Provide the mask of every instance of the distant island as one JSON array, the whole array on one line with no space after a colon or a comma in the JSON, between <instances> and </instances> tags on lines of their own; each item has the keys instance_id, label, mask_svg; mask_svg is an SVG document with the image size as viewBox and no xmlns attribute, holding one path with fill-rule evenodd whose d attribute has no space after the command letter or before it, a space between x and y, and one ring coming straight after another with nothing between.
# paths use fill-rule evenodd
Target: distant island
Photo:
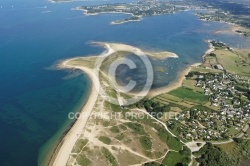
<instances>
[{"instance_id":1,"label":"distant island","mask_svg":"<svg viewBox=\"0 0 250 166\"><path fill-rule=\"evenodd\" d=\"M117 20L112 22L112 24L121 24L126 22L135 21L140 21L143 17L155 15L170 14L175 13L181 11L195 9L199 9L199 8L184 2L178 1L167 1L169 2L163 1L150 1L148 0L144 1L145 0L133 3L122 3L108 4L93 6L80 6L74 9L77 10L83 10L85 15L94 15L102 13L122 13L129 14L132 16L129 18L127 18L123 20Z\"/></svg>"},{"instance_id":2,"label":"distant island","mask_svg":"<svg viewBox=\"0 0 250 166\"><path fill-rule=\"evenodd\" d=\"M95 15L103 13L120 13L129 14L132 16L125 19L112 21L111 24L122 24L127 22L140 21L144 17L156 15L171 14L182 11L191 10L198 10L197 14L201 20L208 21L216 21L221 22L232 23L239 26L233 31L248 37L250 36L250 16L250 4L245 3L241 3L237 1L222 1L218 2L217 0L208 1L204 0L195 0L175 1L153 0L155 1L145 0L140 1L131 3L121 3L107 4L91 6L83 6L75 7L74 10L83 10L85 15ZM52 2L69 2L72 0L49 0Z\"/></svg>"},{"instance_id":3,"label":"distant island","mask_svg":"<svg viewBox=\"0 0 250 166\"><path fill-rule=\"evenodd\" d=\"M198 10L197 14L201 20L208 21L214 21L232 23L238 25L238 28L233 31L240 34L246 36L250 36L250 32L249 27L250 29L249 17L250 13L249 9L250 5L239 4L231 2L222 2L212 1L198 0L176 1L163 1L159 0L153 1L145 0L147 1L140 1L133 3L120 3L108 4L93 6L80 6L73 9L78 10L83 10L85 15L96 15L102 13L121 13L130 14L131 17L121 20L117 20L110 22L113 24L120 24L133 21L139 21L143 19L143 17L151 16L156 15L171 14L182 11L191 10Z\"/></svg>"}]
</instances>

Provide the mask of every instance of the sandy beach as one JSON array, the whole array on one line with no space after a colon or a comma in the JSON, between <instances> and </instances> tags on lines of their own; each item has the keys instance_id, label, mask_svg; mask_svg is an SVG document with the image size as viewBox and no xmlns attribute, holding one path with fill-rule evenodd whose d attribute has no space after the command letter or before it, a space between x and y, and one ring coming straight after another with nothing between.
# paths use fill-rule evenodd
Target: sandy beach
<instances>
[{"instance_id":1,"label":"sandy beach","mask_svg":"<svg viewBox=\"0 0 250 166\"><path fill-rule=\"evenodd\" d=\"M62 166L66 165L69 157L73 148L75 143L82 133L94 107L94 106L99 94L99 86L100 88L99 80L94 73L93 70L86 67L78 66L74 66L68 65L68 62L78 58L73 58L64 61L58 65L59 70L60 69L79 69L83 71L90 78L91 82L91 88L89 96L87 101L84 106L80 112L80 117L82 118L77 119L74 124L68 132L64 137L61 142L61 146L58 146L58 149L56 149L49 164L49 165L54 166ZM106 56L110 55L115 51L108 44L104 43L98 43L99 44L100 44L107 49L107 52L101 55L102 56Z\"/></svg>"},{"instance_id":2,"label":"sandy beach","mask_svg":"<svg viewBox=\"0 0 250 166\"><path fill-rule=\"evenodd\" d=\"M190 72L193 67L196 67L202 64L203 63L196 63L191 65L183 71L178 75L177 79L168 85L164 87L159 88L152 90L148 93L148 96L151 98L164 93L167 93L181 86L182 86L183 81L185 80L185 76Z\"/></svg>"},{"instance_id":3,"label":"sandy beach","mask_svg":"<svg viewBox=\"0 0 250 166\"><path fill-rule=\"evenodd\" d=\"M90 116L81 116L82 118L77 119L75 123L69 131L65 136L62 141L62 145L57 148L61 148L56 152L58 152L55 157L54 160L49 163L49 165L58 166L62 166L66 165L67 161L75 143L81 134L86 124L89 117ZM58 66L61 68L66 68L73 69L71 68L79 69L83 71L87 74L91 81L91 90L87 101L80 113L84 113L84 115L90 115L98 96L98 92L94 86L94 82L97 82L98 80L95 76L90 69L82 67L74 67L67 65L68 59Z\"/></svg>"},{"instance_id":4,"label":"sandy beach","mask_svg":"<svg viewBox=\"0 0 250 166\"><path fill-rule=\"evenodd\" d=\"M93 44L99 45L105 48L109 51L111 50L115 52L121 51L130 52L135 54L139 56L142 55L148 55L149 57L161 59L170 58L178 58L178 55L172 52L164 51L160 51L155 52L151 51L143 50L139 48L135 47L125 44L117 43L113 43L97 42L93 42Z\"/></svg>"},{"instance_id":5,"label":"sandy beach","mask_svg":"<svg viewBox=\"0 0 250 166\"><path fill-rule=\"evenodd\" d=\"M244 31L248 32L250 31L249 29L233 23L227 22L223 22L225 23L229 25L230 25L230 27L226 29L213 31L214 34L233 34L231 33L235 34L242 35L236 31Z\"/></svg>"},{"instance_id":6,"label":"sandy beach","mask_svg":"<svg viewBox=\"0 0 250 166\"><path fill-rule=\"evenodd\" d=\"M78 58L73 58L64 61L58 65L58 68L63 69L79 69L85 73L90 78L91 82L91 90L88 99L86 103L80 112L80 114L81 118L77 119L74 124L68 132L64 137L53 155L49 165L54 166L62 166L66 165L72 150L76 142L81 135L85 127L93 109L96 101L99 95L99 91L100 87L99 78L95 75L94 70L87 67L79 66L73 66L69 65L69 61L77 59ZM139 56L142 55L149 54L154 57L158 56L162 56L166 58L171 57L177 58L178 56L176 54L169 52L161 52L157 53L151 52L145 52L138 48L129 45L123 44L111 43L97 42L93 42L93 44L99 45L105 48L105 52L98 57L111 55L117 51L125 51L134 53ZM178 78L171 84L165 87L160 88L153 90L149 92L148 96L152 97L164 93L166 93L182 85L182 81L186 78L185 77L192 68L192 67L200 65L200 63L198 63L190 66L179 74ZM83 114L86 116L81 116Z\"/></svg>"},{"instance_id":7,"label":"sandy beach","mask_svg":"<svg viewBox=\"0 0 250 166\"><path fill-rule=\"evenodd\" d=\"M183 81L185 80L185 76L190 72L193 67L196 67L203 64L201 63L196 63L191 65L180 73L179 74L176 80L174 81L169 85L168 85L165 87L158 88L150 91L148 95L148 96L152 98L153 97L159 95L163 93L167 93L181 86ZM202 59L204 63L204 60L205 56L209 54L215 50L215 49L212 44L210 40L205 41L208 43L208 50L203 54Z\"/></svg>"}]
</instances>

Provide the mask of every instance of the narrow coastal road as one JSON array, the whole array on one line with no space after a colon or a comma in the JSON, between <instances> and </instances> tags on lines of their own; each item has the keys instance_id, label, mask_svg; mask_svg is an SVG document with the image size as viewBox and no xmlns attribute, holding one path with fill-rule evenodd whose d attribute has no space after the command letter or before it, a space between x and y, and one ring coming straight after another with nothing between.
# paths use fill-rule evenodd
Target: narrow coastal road
<instances>
[{"instance_id":1,"label":"narrow coastal road","mask_svg":"<svg viewBox=\"0 0 250 166\"><path fill-rule=\"evenodd\" d=\"M166 124L154 117L145 110L143 109L137 109L137 110L146 114L151 117L151 118L155 120L164 126L165 129L174 137L176 137L168 128L166 125ZM184 144L186 144L181 140L179 141Z\"/></svg>"}]
</instances>

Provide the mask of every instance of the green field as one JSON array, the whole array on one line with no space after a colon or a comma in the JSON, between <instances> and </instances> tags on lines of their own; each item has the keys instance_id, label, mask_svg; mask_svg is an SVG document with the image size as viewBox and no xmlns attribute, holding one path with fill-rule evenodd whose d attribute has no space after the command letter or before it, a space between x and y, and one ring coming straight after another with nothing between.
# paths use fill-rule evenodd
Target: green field
<instances>
[{"instance_id":1,"label":"green field","mask_svg":"<svg viewBox=\"0 0 250 166\"><path fill-rule=\"evenodd\" d=\"M165 142L166 142L166 143L170 149L174 150L179 151L181 150L183 145L178 138L173 136L169 133L167 131L166 132L164 128L156 128L157 132L158 130L158 135L161 140Z\"/></svg>"},{"instance_id":2,"label":"green field","mask_svg":"<svg viewBox=\"0 0 250 166\"><path fill-rule=\"evenodd\" d=\"M184 87L181 87L177 89L170 92L169 93L169 94L177 97L182 98L189 101L200 104L206 104L204 103L208 102L208 96L206 96L202 93L197 92L190 89L188 89Z\"/></svg>"},{"instance_id":3,"label":"green field","mask_svg":"<svg viewBox=\"0 0 250 166\"><path fill-rule=\"evenodd\" d=\"M190 158L187 156L183 155L178 152L172 151L170 151L167 155L162 162L162 164L169 166L175 166L181 163L183 164L184 163L189 163Z\"/></svg>"},{"instance_id":4,"label":"green field","mask_svg":"<svg viewBox=\"0 0 250 166\"><path fill-rule=\"evenodd\" d=\"M199 87L195 86L197 81L194 79L188 79L183 81L183 85L184 87L192 89L198 92L204 92L204 89L203 89Z\"/></svg>"},{"instance_id":5,"label":"green field","mask_svg":"<svg viewBox=\"0 0 250 166\"><path fill-rule=\"evenodd\" d=\"M170 105L172 107L178 107L182 109L193 107L196 103L195 104L189 101L187 101L183 99L182 98L167 94L163 94L158 96L153 99L154 101L165 105Z\"/></svg>"},{"instance_id":6,"label":"green field","mask_svg":"<svg viewBox=\"0 0 250 166\"><path fill-rule=\"evenodd\" d=\"M162 99L162 100L167 99L173 102L180 102L183 100L181 98L177 97L167 94L163 94L158 97Z\"/></svg>"},{"instance_id":7,"label":"green field","mask_svg":"<svg viewBox=\"0 0 250 166\"><path fill-rule=\"evenodd\" d=\"M233 154L235 152L233 150L237 147L237 143L233 142L229 142L231 143L221 144L215 145L217 146L223 150L224 151L230 154Z\"/></svg>"},{"instance_id":8,"label":"green field","mask_svg":"<svg viewBox=\"0 0 250 166\"><path fill-rule=\"evenodd\" d=\"M193 66L192 71L196 71L202 73L220 73L224 71L215 69L210 69L199 67L194 67Z\"/></svg>"},{"instance_id":9,"label":"green field","mask_svg":"<svg viewBox=\"0 0 250 166\"><path fill-rule=\"evenodd\" d=\"M218 63L220 63L227 71L232 73L237 74L243 75L250 76L250 58L246 56L241 52L233 52L226 50L219 49L221 50L217 50L214 52L216 55Z\"/></svg>"}]
</instances>

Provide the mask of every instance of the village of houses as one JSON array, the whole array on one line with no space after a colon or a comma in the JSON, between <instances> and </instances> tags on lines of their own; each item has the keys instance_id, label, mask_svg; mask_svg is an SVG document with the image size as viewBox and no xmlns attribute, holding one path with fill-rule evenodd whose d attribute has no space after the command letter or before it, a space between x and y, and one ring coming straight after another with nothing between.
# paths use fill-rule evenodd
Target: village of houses
<instances>
[{"instance_id":1,"label":"village of houses","mask_svg":"<svg viewBox=\"0 0 250 166\"><path fill-rule=\"evenodd\" d=\"M204 89L204 95L208 96L212 107L217 109L210 109L206 107L199 107L185 111L179 114L179 116L167 122L168 127L173 130L178 134L181 139L191 141L189 140L219 141L226 140L237 137L242 137L247 136L246 132L249 127L250 105L250 98L249 93L250 89L249 78L247 78L237 75L230 74L226 72L222 73L210 73L202 74L196 72L197 75L193 74L197 81L196 86L197 87Z\"/></svg>"}]
</instances>

